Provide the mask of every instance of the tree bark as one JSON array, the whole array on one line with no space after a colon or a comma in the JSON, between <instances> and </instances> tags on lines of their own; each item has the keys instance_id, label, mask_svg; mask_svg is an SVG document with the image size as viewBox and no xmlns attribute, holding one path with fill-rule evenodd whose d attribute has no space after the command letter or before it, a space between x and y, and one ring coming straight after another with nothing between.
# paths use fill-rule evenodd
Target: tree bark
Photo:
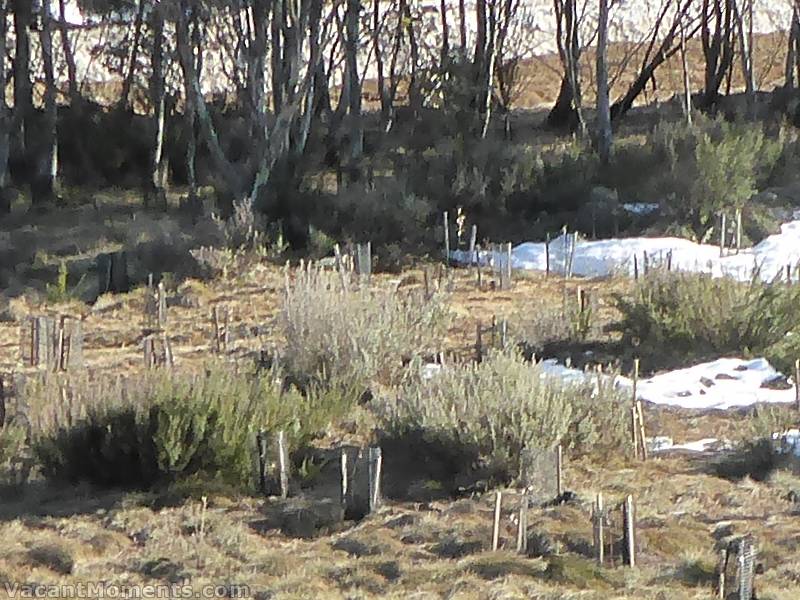
<instances>
[{"instance_id":1,"label":"tree bark","mask_svg":"<svg viewBox=\"0 0 800 600\"><path fill-rule=\"evenodd\" d=\"M145 6L145 0L138 0L138 7L134 27L134 37L131 49L130 58L127 73L123 81L123 86L119 101L121 107L126 109L130 108L130 92L135 75L141 41L143 26ZM58 0L63 4L64 0Z\"/></svg>"},{"instance_id":2,"label":"tree bark","mask_svg":"<svg viewBox=\"0 0 800 600\"><path fill-rule=\"evenodd\" d=\"M59 25L62 51L64 56L67 67L68 81L68 89L71 106L75 107L81 101L77 80L77 69L73 49L69 37L69 32L66 17L66 4L65 0L59 0Z\"/></svg>"},{"instance_id":3,"label":"tree bark","mask_svg":"<svg viewBox=\"0 0 800 600\"><path fill-rule=\"evenodd\" d=\"M164 30L165 24L162 6L155 6L153 10L151 27L153 38L153 48L151 58L151 75L149 87L150 102L152 107L151 130L151 139L149 175L144 197L145 207L154 206L166 207L165 173L164 154L163 150L164 142L165 118L165 83ZM187 94L187 107L191 103Z\"/></svg>"},{"instance_id":4,"label":"tree bark","mask_svg":"<svg viewBox=\"0 0 800 600\"><path fill-rule=\"evenodd\" d=\"M796 71L796 65L798 57L797 48L800 37L800 18L798 15L798 7L796 3L793 8L792 18L789 35L785 67L785 72L784 87L787 89L795 89L796 81L795 75Z\"/></svg>"},{"instance_id":5,"label":"tree bark","mask_svg":"<svg viewBox=\"0 0 800 600\"><path fill-rule=\"evenodd\" d=\"M42 133L37 144L35 176L31 184L31 198L33 204L41 205L53 202L56 198L58 162L57 143L57 93L53 60L52 33L52 21L49 2L45 1L41 3L41 17L42 23L39 35L42 58L42 63L45 79L44 106L44 115Z\"/></svg>"},{"instance_id":6,"label":"tree bark","mask_svg":"<svg viewBox=\"0 0 800 600\"><path fill-rule=\"evenodd\" d=\"M10 138L11 118L5 92L0 97L0 215L10 213L11 204L8 173L8 164L10 153ZM0 0L0 89L5 90L8 83L5 65L7 53L7 32L8 0Z\"/></svg>"},{"instance_id":7,"label":"tree bark","mask_svg":"<svg viewBox=\"0 0 800 600\"><path fill-rule=\"evenodd\" d=\"M598 152L602 164L606 165L610 162L612 149L612 137L607 60L608 42L608 0L599 0L598 28L597 49L596 53L597 109L597 144Z\"/></svg>"}]
</instances>

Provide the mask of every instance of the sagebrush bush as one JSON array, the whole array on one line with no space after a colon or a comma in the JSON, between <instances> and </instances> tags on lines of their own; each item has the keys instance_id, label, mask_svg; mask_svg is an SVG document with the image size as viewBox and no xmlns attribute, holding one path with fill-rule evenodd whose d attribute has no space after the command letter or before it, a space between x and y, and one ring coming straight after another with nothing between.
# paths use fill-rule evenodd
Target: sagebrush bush
<instances>
[{"instance_id":1,"label":"sagebrush bush","mask_svg":"<svg viewBox=\"0 0 800 600\"><path fill-rule=\"evenodd\" d=\"M156 373L142 376L125 387L124 396L114 384L99 390L75 387L66 395L60 391L67 382L49 379L25 388L25 396L30 408L34 431L32 441L33 451L45 476L71 481L87 481L99 484L143 487L174 482L189 478L221 483L240 489L250 489L254 482L256 432L284 430L291 448L297 448L329 423L347 414L351 407L343 404L343 397L330 394L301 394L293 389L285 390L277 368L261 374L214 367L197 376ZM76 390L87 392L85 398L76 397Z\"/></svg>"},{"instance_id":2,"label":"sagebrush bush","mask_svg":"<svg viewBox=\"0 0 800 600\"><path fill-rule=\"evenodd\" d=\"M296 378L326 382L347 382L367 388L374 383L391 385L399 381L405 370L404 364L415 357L434 354L441 349L441 341L447 330L450 313L439 295L427 300L416 292L405 293L383 288L360 286L351 282L344 288L340 274L313 270L293 272L293 281L287 279L284 302L280 317L280 323L286 343L283 355L286 367Z\"/></svg>"},{"instance_id":3,"label":"sagebrush bush","mask_svg":"<svg viewBox=\"0 0 800 600\"><path fill-rule=\"evenodd\" d=\"M638 281L631 295L615 295L615 304L622 317L611 328L622 333L624 345L635 346L639 355L646 358L649 367L678 365L658 363L677 359L686 365L700 358L715 358L725 354L764 355L778 368L788 372L796 356L800 356L800 287L764 282L756 275L748 282L742 283L727 277L715 278L701 274L653 271Z\"/></svg>"},{"instance_id":4,"label":"sagebrush bush","mask_svg":"<svg viewBox=\"0 0 800 600\"><path fill-rule=\"evenodd\" d=\"M456 446L477 447L483 457L514 472L518 467L521 448L552 448L560 443L576 452L614 450L626 447L629 438L626 400L615 388L613 376L592 378L580 384L562 382L557 376L547 375L540 364L531 364L514 350L492 352L480 364L454 364L427 380L415 374L414 368L396 394L376 400L375 407L382 426L397 436L406 432L425 431L438 438L448 438Z\"/></svg>"}]
</instances>

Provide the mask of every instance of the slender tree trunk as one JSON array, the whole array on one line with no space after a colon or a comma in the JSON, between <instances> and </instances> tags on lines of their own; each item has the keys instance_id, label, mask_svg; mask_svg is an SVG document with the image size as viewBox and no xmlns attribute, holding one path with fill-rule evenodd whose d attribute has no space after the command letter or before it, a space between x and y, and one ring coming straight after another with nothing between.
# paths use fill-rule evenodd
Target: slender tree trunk
<instances>
[{"instance_id":1,"label":"slender tree trunk","mask_svg":"<svg viewBox=\"0 0 800 600\"><path fill-rule=\"evenodd\" d=\"M446 73L449 63L450 56L449 33L449 25L447 13L448 0L440 0L440 13L441 25L442 41L440 49L440 71Z\"/></svg>"},{"instance_id":2,"label":"slender tree trunk","mask_svg":"<svg viewBox=\"0 0 800 600\"><path fill-rule=\"evenodd\" d=\"M408 92L409 100L409 104L412 110L415 120L422 107L422 96L420 88L420 79L418 74L420 62L420 50L410 8L410 3L404 2L405 15L404 20L406 24L406 30L409 42L409 47L411 63Z\"/></svg>"},{"instance_id":3,"label":"slender tree trunk","mask_svg":"<svg viewBox=\"0 0 800 600\"><path fill-rule=\"evenodd\" d=\"M145 8L146 4L145 0L138 0L138 7L134 27L134 37L130 55L130 60L126 76L123 82L123 86L119 102L121 107L126 109L130 107L130 92L136 72L139 51L141 43ZM59 0L63 6L64 0Z\"/></svg>"},{"instance_id":4,"label":"slender tree trunk","mask_svg":"<svg viewBox=\"0 0 800 600\"><path fill-rule=\"evenodd\" d=\"M74 53L69 37L69 31L66 19L66 4L65 0L59 0L59 25L62 51L64 56L67 67L68 81L68 89L71 107L76 107L80 102L80 95L77 80L77 68L75 60Z\"/></svg>"},{"instance_id":5,"label":"slender tree trunk","mask_svg":"<svg viewBox=\"0 0 800 600\"><path fill-rule=\"evenodd\" d=\"M459 39L462 58L466 58L467 46L467 20L465 0L458 0L459 20Z\"/></svg>"},{"instance_id":6,"label":"slender tree trunk","mask_svg":"<svg viewBox=\"0 0 800 600\"><path fill-rule=\"evenodd\" d=\"M41 16L42 24L39 36L45 80L44 107L44 125L39 143L36 144L37 150L35 175L31 185L31 196L33 204L40 205L53 202L56 196L58 163L57 140L57 93L53 60L52 33L52 21L49 2L41 2Z\"/></svg>"},{"instance_id":7,"label":"slender tree trunk","mask_svg":"<svg viewBox=\"0 0 800 600\"><path fill-rule=\"evenodd\" d=\"M282 35L282 24L284 17L284 0L274 0L273 4L273 13L271 25L271 63L272 81L273 111L276 115L281 109L283 104L283 91L285 76L285 69L283 53L281 41Z\"/></svg>"},{"instance_id":8,"label":"slender tree trunk","mask_svg":"<svg viewBox=\"0 0 800 600\"><path fill-rule=\"evenodd\" d=\"M497 4L496 0L488 0L491 2L488 13L488 31L486 53L484 59L482 87L483 87L482 97L483 103L482 109L483 115L483 120L480 132L481 139L486 137L489 128L492 112L494 80L497 28Z\"/></svg>"},{"instance_id":9,"label":"slender tree trunk","mask_svg":"<svg viewBox=\"0 0 800 600\"><path fill-rule=\"evenodd\" d=\"M607 60L608 42L608 0L599 0L598 29L596 61L597 96L596 102L597 110L597 147L601 162L605 165L610 162L612 147L612 137Z\"/></svg>"},{"instance_id":10,"label":"slender tree trunk","mask_svg":"<svg viewBox=\"0 0 800 600\"><path fill-rule=\"evenodd\" d=\"M681 22L680 37L680 48L682 68L683 78L684 95L683 108L685 117L688 125L692 126L692 108L691 85L686 46L686 37L684 24Z\"/></svg>"},{"instance_id":11,"label":"slender tree trunk","mask_svg":"<svg viewBox=\"0 0 800 600\"><path fill-rule=\"evenodd\" d=\"M745 83L745 90L747 105L748 118L754 119L756 111L755 80L753 65L752 50L753 37L752 34L752 0L744 0L744 5L740 7L736 5L735 0L732 0L734 17L738 31L742 72Z\"/></svg>"},{"instance_id":12,"label":"slender tree trunk","mask_svg":"<svg viewBox=\"0 0 800 600\"><path fill-rule=\"evenodd\" d=\"M363 130L361 110L361 98L362 92L357 59L359 44L359 22L360 0L347 0L347 7L345 15L345 86L347 90L347 118L345 124L349 131L342 137L348 141L347 156L347 168L350 180L355 181L360 179L358 166L363 150Z\"/></svg>"},{"instance_id":13,"label":"slender tree trunk","mask_svg":"<svg viewBox=\"0 0 800 600\"><path fill-rule=\"evenodd\" d=\"M30 0L13 0L12 4L14 24L15 44L15 51L13 65L14 95L13 130L17 140L17 144L26 168L26 174L30 181L32 167L29 147L31 143L31 124L33 116L32 86L30 76L30 51L29 28L32 16Z\"/></svg>"},{"instance_id":14,"label":"slender tree trunk","mask_svg":"<svg viewBox=\"0 0 800 600\"><path fill-rule=\"evenodd\" d=\"M10 153L10 138L11 116L5 93L0 95L0 215L9 214L11 206L8 171L8 164ZM8 82L6 68L7 44L7 32L8 0L0 0L0 90L6 90Z\"/></svg>"},{"instance_id":15,"label":"slender tree trunk","mask_svg":"<svg viewBox=\"0 0 800 600\"><path fill-rule=\"evenodd\" d=\"M153 37L153 48L151 58L151 75L149 87L150 102L152 107L150 160L149 173L149 179L144 199L146 207L155 206L166 207L165 172L164 158L165 108L165 87L164 26L165 28L163 9L159 5L153 8L151 28ZM187 109L192 110L189 106L190 102L187 94Z\"/></svg>"},{"instance_id":16,"label":"slender tree trunk","mask_svg":"<svg viewBox=\"0 0 800 600\"><path fill-rule=\"evenodd\" d=\"M388 123L390 116L390 111L388 103L388 97L385 78L383 54L380 41L382 30L380 12L380 0L373 0L372 27L372 40L375 59L377 79L377 89L380 101L381 109L381 116L384 126Z\"/></svg>"},{"instance_id":17,"label":"slender tree trunk","mask_svg":"<svg viewBox=\"0 0 800 600\"><path fill-rule=\"evenodd\" d=\"M798 39L800 36L800 21L798 15L798 7L796 3L793 8L792 19L790 29L785 66L785 80L784 87L787 89L794 89L796 84L795 73L796 65L798 57L797 52Z\"/></svg>"}]
</instances>

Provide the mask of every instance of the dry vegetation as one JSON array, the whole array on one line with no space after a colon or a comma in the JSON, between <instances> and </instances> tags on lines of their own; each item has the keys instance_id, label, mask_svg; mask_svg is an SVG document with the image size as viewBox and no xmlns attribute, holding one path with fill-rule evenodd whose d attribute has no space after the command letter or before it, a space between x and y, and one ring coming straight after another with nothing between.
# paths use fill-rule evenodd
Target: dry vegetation
<instances>
[{"instance_id":1,"label":"dry vegetation","mask_svg":"<svg viewBox=\"0 0 800 600\"><path fill-rule=\"evenodd\" d=\"M331 414L317 428L298 489L289 500L263 499L247 491L238 491L225 480L174 479L143 491L122 491L82 484L49 483L35 476L27 486L7 485L0 506L0 534L7 542L0 553L0 582L75 583L98 580L116 584L173 583L244 585L258 598L565 598L690 599L711 598L718 543L731 534L755 533L764 570L757 578L759 599L796 599L800 586L796 493L800 492L800 480L788 470L774 471L761 481L720 477L726 455L662 456L643 464L634 462L617 442L600 454L600 445L570 451L564 480L577 499L565 505L530 510L529 557L514 554L516 492L509 488L503 516L500 553L489 551L493 495L478 488L456 501L434 485L411 486L360 523L341 522L330 513L337 486L328 484L333 467L325 452L339 444L366 441L377 422L367 409L357 405L344 416ZM208 365L212 348L210 310L219 303L233 307L235 339L226 360L252 365L265 346L277 351L291 347L302 372L316 360L359 362L346 340L363 347L357 332L372 328L383 331L416 315L420 329L399 337L389 335L369 351L390 360L389 354L418 351L411 364L442 350L450 363L472 358L476 321L509 318L512 336L549 327L577 297L578 286L591 292L593 325L570 351L613 345L617 337L604 332L604 325L619 318L614 296L630 293L630 281L581 281L520 274L511 290L476 289L474 272L454 269L433 295L450 312L448 321L431 316L434 326L446 325L442 333L425 338L424 264L396 275L374 274L370 293L376 298L405 298L409 305L386 299L377 313L358 301L362 292L354 290L355 303L337 307L339 276L290 272L296 297L285 300L285 270L253 256L223 277L177 283L170 289L167 329L173 341L178 373L198 372ZM98 379L110 374L140 382L143 290L101 299L91 308L76 301L41 305L31 296L10 302L14 320L0 324L3 342L0 363L4 372L19 371L19 328L26 315L47 311L80 315L84 320L86 369ZM595 567L592 557L589 512L594 493L600 490L612 504L633 493L639 510L640 555L637 569ZM670 435L678 442L713 436L736 439L755 425L749 412L706 413L647 407L648 435ZM308 322L292 334L301 337L330 317L353 314L353 339L345 336L347 318L328 331L316 330L322 345L305 347L285 338L287 317L292 325ZM445 401L461 387L468 398L473 386L455 367L438 391L426 392ZM362 381L381 380L388 388L402 373L395 368L377 374L372 362L356 367ZM525 394L513 378L514 358L496 378L504 394ZM391 454L387 454L387 491L395 476L407 477L402 460L393 477ZM217 388L230 391L238 385L233 374ZM44 396L44 406L59 405L57 396ZM772 422L789 423L793 417L783 412ZM349 371L326 370L341 381ZM430 269L429 285L436 290L438 281ZM326 355L324 349L338 346L340 354ZM135 394L150 397L145 387Z\"/></svg>"}]
</instances>

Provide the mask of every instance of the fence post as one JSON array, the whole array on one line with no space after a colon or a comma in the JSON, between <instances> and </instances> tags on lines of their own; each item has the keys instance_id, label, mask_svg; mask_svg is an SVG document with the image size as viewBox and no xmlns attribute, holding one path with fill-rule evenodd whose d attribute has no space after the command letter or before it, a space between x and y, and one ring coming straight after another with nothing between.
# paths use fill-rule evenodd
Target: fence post
<instances>
[{"instance_id":1,"label":"fence post","mask_svg":"<svg viewBox=\"0 0 800 600\"><path fill-rule=\"evenodd\" d=\"M556 478L557 494L557 498L561 498L563 494L563 449L561 444L558 444L556 452Z\"/></svg>"},{"instance_id":2,"label":"fence post","mask_svg":"<svg viewBox=\"0 0 800 600\"><path fill-rule=\"evenodd\" d=\"M546 269L545 276L547 278L549 278L550 272L550 236L549 232L546 233L545 248Z\"/></svg>"},{"instance_id":3,"label":"fence post","mask_svg":"<svg viewBox=\"0 0 800 600\"><path fill-rule=\"evenodd\" d=\"M370 447L368 451L369 463L369 508L370 512L376 510L380 504L381 498L380 484L381 480L382 462L382 452L380 447Z\"/></svg>"},{"instance_id":4,"label":"fence post","mask_svg":"<svg viewBox=\"0 0 800 600\"><path fill-rule=\"evenodd\" d=\"M598 565L602 566L604 559L604 514L602 493L597 493L593 513L593 526L595 553L595 557Z\"/></svg>"},{"instance_id":5,"label":"fence post","mask_svg":"<svg viewBox=\"0 0 800 600\"><path fill-rule=\"evenodd\" d=\"M449 267L450 255L450 244L449 225L448 212L444 210L443 216L444 232L445 254L445 264Z\"/></svg>"},{"instance_id":6,"label":"fence post","mask_svg":"<svg viewBox=\"0 0 800 600\"><path fill-rule=\"evenodd\" d=\"M623 506L624 534L626 545L628 564L631 567L635 567L636 560L635 557L636 553L635 538L635 508L632 494L628 495Z\"/></svg>"},{"instance_id":7,"label":"fence post","mask_svg":"<svg viewBox=\"0 0 800 600\"><path fill-rule=\"evenodd\" d=\"M724 256L725 245L726 231L727 226L726 219L726 215L724 212L720 214L720 219L721 223L720 225L719 248L719 252L720 258Z\"/></svg>"},{"instance_id":8,"label":"fence post","mask_svg":"<svg viewBox=\"0 0 800 600\"><path fill-rule=\"evenodd\" d=\"M502 499L502 492L498 490L496 493L493 525L492 546L492 551L497 551L499 547L499 535Z\"/></svg>"},{"instance_id":9,"label":"fence post","mask_svg":"<svg viewBox=\"0 0 800 600\"><path fill-rule=\"evenodd\" d=\"M518 521L517 542L517 552L521 554L527 554L527 539L528 517L529 498L527 493L523 493L520 504Z\"/></svg>"}]
</instances>

